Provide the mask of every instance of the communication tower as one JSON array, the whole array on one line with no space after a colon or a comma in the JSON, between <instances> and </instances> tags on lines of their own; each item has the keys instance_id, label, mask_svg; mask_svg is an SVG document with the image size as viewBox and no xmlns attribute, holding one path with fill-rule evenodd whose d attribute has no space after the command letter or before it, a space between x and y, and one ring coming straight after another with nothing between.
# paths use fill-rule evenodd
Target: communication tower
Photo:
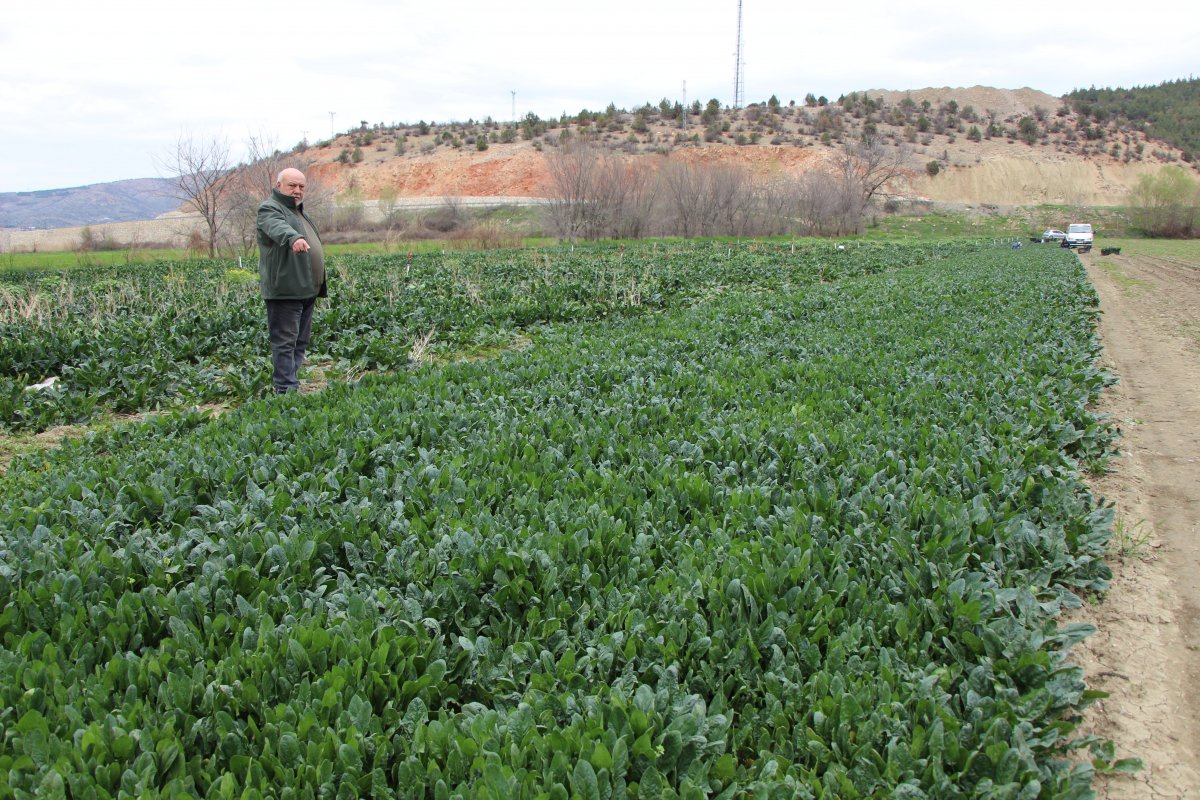
<instances>
[{"instance_id":1,"label":"communication tower","mask_svg":"<svg viewBox=\"0 0 1200 800\"><path fill-rule=\"evenodd\" d=\"M741 107L745 99L743 45L743 27L742 0L738 0L737 7L737 35L735 55L735 89L733 107L736 109Z\"/></svg>"}]
</instances>

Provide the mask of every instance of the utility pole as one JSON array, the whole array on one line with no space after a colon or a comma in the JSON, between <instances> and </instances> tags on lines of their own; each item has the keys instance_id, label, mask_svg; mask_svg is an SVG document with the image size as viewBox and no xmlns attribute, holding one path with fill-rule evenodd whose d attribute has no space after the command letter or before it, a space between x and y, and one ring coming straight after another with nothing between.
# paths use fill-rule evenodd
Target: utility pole
<instances>
[{"instance_id":1,"label":"utility pole","mask_svg":"<svg viewBox=\"0 0 1200 800\"><path fill-rule=\"evenodd\" d=\"M515 100L516 90L511 90L512 100L512 115L511 119L514 126L516 125L516 119Z\"/></svg>"},{"instance_id":2,"label":"utility pole","mask_svg":"<svg viewBox=\"0 0 1200 800\"><path fill-rule=\"evenodd\" d=\"M686 81L684 79L682 89L683 98L682 101L682 112L681 119L682 127L686 135L687 126L688 108L687 100Z\"/></svg>"},{"instance_id":3,"label":"utility pole","mask_svg":"<svg viewBox=\"0 0 1200 800\"><path fill-rule=\"evenodd\" d=\"M331 123L331 141L335 138L334 119L336 112L330 110L329 114Z\"/></svg>"}]
</instances>

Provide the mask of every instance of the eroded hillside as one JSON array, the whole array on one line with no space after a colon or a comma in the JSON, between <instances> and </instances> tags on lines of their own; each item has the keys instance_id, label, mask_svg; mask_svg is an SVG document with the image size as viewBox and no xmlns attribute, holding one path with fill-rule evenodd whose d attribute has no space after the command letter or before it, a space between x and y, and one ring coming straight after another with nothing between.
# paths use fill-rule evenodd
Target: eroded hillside
<instances>
[{"instance_id":1,"label":"eroded hillside","mask_svg":"<svg viewBox=\"0 0 1200 800\"><path fill-rule=\"evenodd\" d=\"M553 193L545 156L566 138L581 138L605 144L634 159L676 158L744 163L760 174L797 174L818 165L843 143L871 133L887 144L909 150L909 186L895 190L937 201L1018 205L1045 203L1120 205L1140 175L1178 161L1178 153L1135 132L1103 125L1071 113L1062 100L1032 89L944 88L907 91L867 91L822 104L823 98L755 104L740 110L693 106L688 114L666 102L626 111L585 112L555 121L528 117L517 125L490 120L431 126L367 126L296 154L311 164L310 170L338 193L359 192L364 198L438 196L546 196Z\"/></svg>"},{"instance_id":2,"label":"eroded hillside","mask_svg":"<svg viewBox=\"0 0 1200 800\"><path fill-rule=\"evenodd\" d=\"M444 124L364 124L331 140L297 147L282 159L306 170L314 186L313 197L340 204L376 201L380 206L448 197L543 198L554 195L548 159L565 140L586 141L609 147L624 159L653 168L673 160L744 165L757 178L794 178L828 163L847 145L870 135L887 148L904 149L907 171L888 191L897 196L965 206L1122 205L1140 177L1181 161L1180 152L1120 124L1074 114L1062 100L1032 89L942 88L905 91L871 90L832 100L809 96L797 100L773 98L741 109L724 109L716 101L684 107L666 100L630 110L583 111L547 121L530 114L515 124L488 119ZM119 242L186 242L194 226L185 215L173 214L169 219L93 226L89 234ZM0 250L73 249L79 245L81 228L4 232Z\"/></svg>"}]
</instances>

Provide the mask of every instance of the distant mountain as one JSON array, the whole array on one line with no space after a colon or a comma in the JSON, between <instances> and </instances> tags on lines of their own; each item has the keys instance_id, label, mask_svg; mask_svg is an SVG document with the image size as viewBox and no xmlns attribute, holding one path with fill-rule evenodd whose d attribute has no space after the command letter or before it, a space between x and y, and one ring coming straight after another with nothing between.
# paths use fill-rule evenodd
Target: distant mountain
<instances>
[{"instance_id":1,"label":"distant mountain","mask_svg":"<svg viewBox=\"0 0 1200 800\"><path fill-rule=\"evenodd\" d=\"M0 193L0 228L59 228L115 222L151 219L181 206L179 200L171 196L171 183L168 179L148 178L126 180L69 188L23 192Z\"/></svg>"}]
</instances>

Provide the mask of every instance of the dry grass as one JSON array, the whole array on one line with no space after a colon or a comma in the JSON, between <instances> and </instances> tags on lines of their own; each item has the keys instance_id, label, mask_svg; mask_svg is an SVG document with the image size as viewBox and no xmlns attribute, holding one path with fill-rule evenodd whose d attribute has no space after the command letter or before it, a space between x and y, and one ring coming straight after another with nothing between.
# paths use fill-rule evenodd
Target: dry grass
<instances>
[{"instance_id":1,"label":"dry grass","mask_svg":"<svg viewBox=\"0 0 1200 800\"><path fill-rule=\"evenodd\" d=\"M409 359L411 363L418 364L430 359L428 351L436 332L436 327L432 327L429 331L422 335L418 335L411 348L409 354Z\"/></svg>"}]
</instances>

